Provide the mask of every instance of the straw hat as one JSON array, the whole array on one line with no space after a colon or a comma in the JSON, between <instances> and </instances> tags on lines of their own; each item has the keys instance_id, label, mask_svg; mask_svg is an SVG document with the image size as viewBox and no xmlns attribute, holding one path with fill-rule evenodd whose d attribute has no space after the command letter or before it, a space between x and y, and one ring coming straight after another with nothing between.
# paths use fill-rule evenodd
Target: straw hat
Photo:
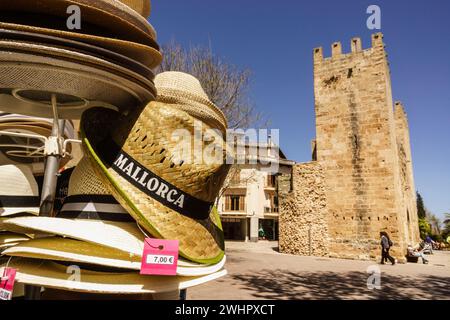
<instances>
[{"instance_id":1,"label":"straw hat","mask_svg":"<svg viewBox=\"0 0 450 320\"><path fill-rule=\"evenodd\" d=\"M67 21L68 15L67 10L70 5L75 5L79 6L82 13L82 28L75 32L94 34L102 36L110 36L124 40L131 41L153 46L156 39L156 33L154 29L148 21L134 10L118 1L114 0L17 0L13 1L0 1L0 8L2 15L2 21L9 22L21 22L22 24L34 26L49 26L53 29L67 30Z\"/></svg>"},{"instance_id":2,"label":"straw hat","mask_svg":"<svg viewBox=\"0 0 450 320\"><path fill-rule=\"evenodd\" d=\"M115 268L119 268L139 271L141 267L142 254L138 255L134 255L123 251L82 241L65 238L52 237L27 241L29 242L16 245L8 249L4 250L2 254L8 256L40 259L71 262ZM225 256L219 263L212 265L203 265L191 263L183 260L179 260L177 271L177 275L182 276L198 276L210 274L220 271L224 266L226 260Z\"/></svg>"},{"instance_id":3,"label":"straw hat","mask_svg":"<svg viewBox=\"0 0 450 320\"><path fill-rule=\"evenodd\" d=\"M20 283L56 289L62 289L70 291L109 294L122 294L149 293L170 292L185 289L217 279L226 275L225 270L205 276L197 277L183 277L175 276L171 277L163 276L142 276L137 273L125 272L100 272L81 269L79 276L80 281L71 281L68 266L62 265L54 262L29 259L11 259L9 266L17 269L16 278L17 283ZM3 266L0 270L3 273Z\"/></svg>"},{"instance_id":4,"label":"straw hat","mask_svg":"<svg viewBox=\"0 0 450 320\"><path fill-rule=\"evenodd\" d=\"M0 165L0 217L10 216L19 213L25 212L38 215L39 211L40 201L38 187L30 167L26 165Z\"/></svg>"},{"instance_id":5,"label":"straw hat","mask_svg":"<svg viewBox=\"0 0 450 320\"><path fill-rule=\"evenodd\" d=\"M162 56L158 49L158 47L140 44L135 42L126 41L114 38L105 37L87 34L82 34L63 30L59 30L43 27L37 27L12 23L0 22L0 29L26 32L55 37L82 42L100 47L124 55L137 61L147 66L152 66L157 60L159 65L162 60Z\"/></svg>"},{"instance_id":6,"label":"straw hat","mask_svg":"<svg viewBox=\"0 0 450 320\"><path fill-rule=\"evenodd\" d=\"M110 62L102 58L99 58L71 48L66 49L64 48L51 46L35 43L13 40L0 40L0 50L12 52L25 52L30 54L44 56L61 59L63 61L70 61L77 62L82 65L90 65L102 70L109 72L122 77L140 85L141 86L148 89L153 95L156 95L154 83L149 79L127 68Z\"/></svg>"},{"instance_id":7,"label":"straw hat","mask_svg":"<svg viewBox=\"0 0 450 320\"><path fill-rule=\"evenodd\" d=\"M230 167L224 164L225 153L218 153L223 161L219 163L195 163L181 155L177 155L177 144L172 135L175 130L183 129L192 134L194 130L194 123L199 120L188 112L181 109L179 105L160 102L151 102L142 110L137 110L120 119L117 113L99 108L91 109L83 114L80 128L82 135L83 144L92 161L97 172L116 199L149 233L156 237L168 239L178 239L180 243L180 255L190 260L202 263L217 263L223 256L224 244L222 227L217 211L211 209ZM209 147L216 146L222 147L223 141L220 136L214 142L208 141ZM203 133L209 128L220 129L206 124L202 127ZM196 99L192 104L197 108L199 104ZM204 104L203 109L210 108L209 104ZM199 90L194 90L195 98Z\"/></svg>"},{"instance_id":8,"label":"straw hat","mask_svg":"<svg viewBox=\"0 0 450 320\"><path fill-rule=\"evenodd\" d=\"M94 57L100 58L117 65L124 67L145 77L150 80L154 80L154 74L151 68L160 64L162 58L160 53L153 49L156 53L156 55L148 54L148 57L153 60L149 66L143 64L122 54L98 46L75 40L32 32L4 29L0 28L0 35L3 40L18 41L22 41L27 42L60 48L68 50L73 50L77 52L86 53Z\"/></svg>"},{"instance_id":9,"label":"straw hat","mask_svg":"<svg viewBox=\"0 0 450 320\"><path fill-rule=\"evenodd\" d=\"M170 71L158 74L155 78L155 84L158 92L157 101L168 103L207 123L213 128L218 128L225 132L227 126L227 120L223 113L209 98L203 89L198 79L190 75L182 72Z\"/></svg>"},{"instance_id":10,"label":"straw hat","mask_svg":"<svg viewBox=\"0 0 450 320\"><path fill-rule=\"evenodd\" d=\"M118 74L103 70L97 67L68 61L57 57L49 57L38 55L34 53L24 53L0 51L0 88L9 89L9 93L0 93L0 110L17 113L49 118L53 116L49 92L58 93L59 111L60 118L76 119L80 117L81 113L88 108L95 106L102 106L115 109L129 110L154 99L154 92L136 82Z\"/></svg>"},{"instance_id":11,"label":"straw hat","mask_svg":"<svg viewBox=\"0 0 450 320\"><path fill-rule=\"evenodd\" d=\"M27 236L22 234L18 234L9 232L0 232L0 249L4 249L18 244L22 242L30 240L31 239ZM4 254L3 251L2 254Z\"/></svg>"},{"instance_id":12,"label":"straw hat","mask_svg":"<svg viewBox=\"0 0 450 320\"><path fill-rule=\"evenodd\" d=\"M88 160L84 157L73 171L69 183L68 194L60 211L56 218L40 217L22 217L4 220L2 224L4 228L12 232L37 231L49 234L61 235L80 240L87 241L119 250L135 255L143 254L143 234L138 228L135 221L117 202L108 192L106 188L96 176Z\"/></svg>"},{"instance_id":13,"label":"straw hat","mask_svg":"<svg viewBox=\"0 0 450 320\"><path fill-rule=\"evenodd\" d=\"M10 231L21 233L31 233L35 232L58 235L83 241L75 241L70 239L50 238L37 240L26 247L19 248L10 255L23 255L31 257L50 258L57 260L72 260L94 264L133 269L140 269L140 263L144 246L144 234L139 229L135 221L118 203L108 192L106 188L96 176L88 159L84 157L73 171L69 184L68 196L65 201L61 210L56 218L38 217L21 217L4 220L2 224L3 228ZM178 262L180 275L197 275L201 273L209 273L221 270L226 259L223 259L213 266L201 265L179 259ZM191 269L196 267L196 271Z\"/></svg>"}]
</instances>

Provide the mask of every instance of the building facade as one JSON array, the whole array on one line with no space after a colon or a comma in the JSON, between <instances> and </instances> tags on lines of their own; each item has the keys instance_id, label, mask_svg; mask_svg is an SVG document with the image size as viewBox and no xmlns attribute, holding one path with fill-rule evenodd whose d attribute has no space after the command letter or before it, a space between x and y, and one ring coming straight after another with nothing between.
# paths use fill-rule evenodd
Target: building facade
<instances>
[{"instance_id":1,"label":"building facade","mask_svg":"<svg viewBox=\"0 0 450 320\"><path fill-rule=\"evenodd\" d=\"M259 160L252 164L248 163L234 165L231 170L225 184L218 202L218 210L221 216L222 223L226 240L250 241L255 242L262 239L269 240L278 240L278 224L279 209L278 184L278 176L282 173L289 174L294 162L286 160L285 156L276 148L273 152L269 152L264 162L271 161L270 170L266 164L261 164ZM250 147L247 144L246 151ZM272 170L276 167L276 171Z\"/></svg>"},{"instance_id":2,"label":"building facade","mask_svg":"<svg viewBox=\"0 0 450 320\"><path fill-rule=\"evenodd\" d=\"M403 260L407 245L419 242L419 234L408 124L406 114L400 102L393 104L389 66L382 33L372 34L372 46L363 51L360 38L351 39L351 53L343 54L340 42L332 43L332 56L324 59L322 48L314 48L314 83L316 126L316 138L313 144L313 162L296 165L292 171L293 189L281 199L280 236L280 250L289 253L321 255L344 258L373 259L380 256L379 231L387 231L395 244L393 254ZM299 241L304 245L294 245Z\"/></svg>"}]
</instances>

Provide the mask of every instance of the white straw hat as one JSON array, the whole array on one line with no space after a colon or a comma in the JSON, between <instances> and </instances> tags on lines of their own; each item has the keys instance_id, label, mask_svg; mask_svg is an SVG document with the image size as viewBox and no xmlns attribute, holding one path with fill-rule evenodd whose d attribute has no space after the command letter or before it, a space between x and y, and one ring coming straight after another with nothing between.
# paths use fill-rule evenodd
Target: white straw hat
<instances>
[{"instance_id":1,"label":"white straw hat","mask_svg":"<svg viewBox=\"0 0 450 320\"><path fill-rule=\"evenodd\" d=\"M142 254L138 255L134 255L123 251L86 242L66 238L54 237L50 237L27 241L29 242L16 245L2 252L4 255L16 257L31 258L49 260L62 261L124 269L135 270L139 271L141 267ZM212 265L201 265L178 259L177 275L182 276L200 276L214 273L220 271L224 266L226 259L225 256L220 263Z\"/></svg>"},{"instance_id":2,"label":"white straw hat","mask_svg":"<svg viewBox=\"0 0 450 320\"><path fill-rule=\"evenodd\" d=\"M26 165L0 165L0 217L10 216L19 213L26 212L32 214L39 215L39 210L40 202L38 186L32 172L31 168Z\"/></svg>"},{"instance_id":3,"label":"white straw hat","mask_svg":"<svg viewBox=\"0 0 450 320\"><path fill-rule=\"evenodd\" d=\"M14 232L31 233L35 232L62 236L90 243L63 241L59 238L50 238L37 241L37 246L42 245L42 250L30 249L20 249L9 253L18 252L33 254L38 253L42 256L51 256L55 259L62 258L79 259L76 261L101 264L116 267L124 267L136 269L138 265L133 263L141 260L144 246L144 240L145 236L139 228L136 222L109 193L104 185L96 176L87 158L83 158L73 172L69 184L68 195L58 216L54 218L44 217L20 217L4 220L2 224L4 229ZM200 264L179 259L180 275L188 275L216 271L221 269L225 262L225 258L212 265ZM191 270L185 270L182 268L201 268L205 269ZM85 254L88 250L91 254ZM110 259L106 260L105 255Z\"/></svg>"},{"instance_id":4,"label":"white straw hat","mask_svg":"<svg viewBox=\"0 0 450 320\"><path fill-rule=\"evenodd\" d=\"M205 276L200 277L158 276L143 276L135 272L112 273L92 271L83 269L68 268L67 266L48 261L44 261L31 259L21 259L19 258L10 260L9 266L13 268L17 269L16 278L17 283L20 283L56 289L61 289L71 291L108 294L132 294L149 293L170 292L185 289L217 279L226 275L225 270ZM71 281L73 270L80 270L78 281L74 275L74 281ZM0 270L3 273L3 266Z\"/></svg>"}]
</instances>

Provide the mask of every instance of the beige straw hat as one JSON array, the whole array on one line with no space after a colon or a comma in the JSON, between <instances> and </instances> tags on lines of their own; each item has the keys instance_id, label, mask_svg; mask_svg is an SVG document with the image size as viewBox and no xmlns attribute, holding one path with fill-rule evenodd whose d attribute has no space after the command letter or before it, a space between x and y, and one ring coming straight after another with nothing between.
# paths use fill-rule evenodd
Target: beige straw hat
<instances>
[{"instance_id":1,"label":"beige straw hat","mask_svg":"<svg viewBox=\"0 0 450 320\"><path fill-rule=\"evenodd\" d=\"M59 30L43 27L37 27L13 23L1 22L0 24L0 28L2 29L26 32L55 37L58 37L81 42L100 47L108 50L113 51L133 59L147 66L152 68L153 65L159 65L162 60L162 54L154 47L133 42L118 39L87 34L82 34L63 30Z\"/></svg>"},{"instance_id":2,"label":"beige straw hat","mask_svg":"<svg viewBox=\"0 0 450 320\"><path fill-rule=\"evenodd\" d=\"M71 262L132 270L141 270L141 265L142 255L135 255L111 248L73 239L56 237L49 237L29 241L23 244L19 244L3 251L3 255L19 257ZM191 263L184 260L179 260L177 271L177 275L182 276L198 276L210 274L220 271L224 266L226 258L224 257L219 263L212 265L203 265Z\"/></svg>"},{"instance_id":3,"label":"beige straw hat","mask_svg":"<svg viewBox=\"0 0 450 320\"><path fill-rule=\"evenodd\" d=\"M77 51L73 49L68 49L28 42L13 40L0 40L0 50L12 52L24 52L35 55L60 59L63 61L74 62L78 63L81 65L89 65L104 71L112 73L140 85L142 87L148 89L155 97L156 93L156 90L153 82L149 79L127 68L110 62L104 59L95 57L89 54Z\"/></svg>"},{"instance_id":4,"label":"beige straw hat","mask_svg":"<svg viewBox=\"0 0 450 320\"><path fill-rule=\"evenodd\" d=\"M222 259L224 247L223 232L217 210L211 210L229 169L225 162L225 152L218 153L222 160L218 163L196 163L182 155L177 155L177 142L173 138L173 131L181 129L193 134L195 121L200 121L188 109L184 111L175 104L159 102L152 102L142 110L137 110L122 118L117 113L99 108L91 109L83 114L80 127L83 143L97 172L119 203L153 236L166 239L178 239L180 243L180 255L190 260L202 263L216 263ZM223 146L223 141L221 137L212 142L208 142L210 146ZM221 129L204 124L202 128L203 134L210 128ZM197 110L199 103L195 100L193 104ZM202 109L209 109L209 105L205 104ZM197 96L197 89L192 96Z\"/></svg>"},{"instance_id":5,"label":"beige straw hat","mask_svg":"<svg viewBox=\"0 0 450 320\"><path fill-rule=\"evenodd\" d=\"M26 165L0 165L0 217L4 217L25 212L36 215L39 214L39 210L40 202L38 186L32 172L31 168Z\"/></svg>"},{"instance_id":6,"label":"beige straw hat","mask_svg":"<svg viewBox=\"0 0 450 320\"><path fill-rule=\"evenodd\" d=\"M226 271L224 270L209 275L203 276L184 277L176 276L169 277L165 276L143 276L135 272L100 272L83 269L76 269L80 271L78 281L73 271L76 268L68 268L68 266L48 261L14 258L9 263L10 267L17 269L16 278L17 283L71 291L107 294L124 294L149 293L170 292L189 288L195 286L217 279L226 275ZM3 267L1 267L0 272L3 272Z\"/></svg>"},{"instance_id":7,"label":"beige straw hat","mask_svg":"<svg viewBox=\"0 0 450 320\"><path fill-rule=\"evenodd\" d=\"M156 32L149 22L134 10L118 1L112 0L17 0L13 1L0 1L0 8L2 15L2 21L7 22L19 23L32 26L49 26L53 29L68 30L67 23L68 15L67 10L70 5L78 5L82 14L81 29L74 29L78 33L85 33L109 37L114 37L124 40L131 41L153 46L155 45L156 36Z\"/></svg>"},{"instance_id":8,"label":"beige straw hat","mask_svg":"<svg viewBox=\"0 0 450 320\"><path fill-rule=\"evenodd\" d=\"M227 120L223 113L209 98L203 89L198 79L190 75L182 72L170 71L158 74L155 78L155 85L158 91L157 100L158 101L170 104L179 109L185 111L189 114L208 124L213 128L218 128L225 132L227 125Z\"/></svg>"},{"instance_id":9,"label":"beige straw hat","mask_svg":"<svg viewBox=\"0 0 450 320\"><path fill-rule=\"evenodd\" d=\"M135 220L126 212L108 192L106 188L96 176L87 158L83 158L73 172L69 184L68 195L58 216L54 218L40 217L21 217L4 220L1 226L7 230L20 233L39 233L52 234L80 240L76 241L68 239L53 238L40 239L30 245L37 244L34 248L30 247L18 248L19 252L28 257L34 257L38 253L40 258L51 258L58 261L66 259L81 262L133 269L138 269L136 262L141 261L144 245L144 235L137 225ZM216 264L208 266L186 261L182 259L178 259L179 274L189 276L210 273L220 270L225 262L225 257Z\"/></svg>"},{"instance_id":10,"label":"beige straw hat","mask_svg":"<svg viewBox=\"0 0 450 320\"><path fill-rule=\"evenodd\" d=\"M27 236L22 234L13 233L9 232L0 232L0 248L2 249L13 246L22 242L30 240L31 239Z\"/></svg>"},{"instance_id":11,"label":"beige straw hat","mask_svg":"<svg viewBox=\"0 0 450 320\"><path fill-rule=\"evenodd\" d=\"M149 88L118 74L103 70L98 67L72 62L56 57L48 57L31 53L20 53L13 51L0 51L0 88L7 89L0 92L0 109L7 112L18 113L40 117L51 118L53 115L49 91L58 94L58 106L60 118L71 119L78 119L84 110L94 106L102 106L114 109L132 109L154 99L154 92Z\"/></svg>"},{"instance_id":12,"label":"beige straw hat","mask_svg":"<svg viewBox=\"0 0 450 320\"><path fill-rule=\"evenodd\" d=\"M0 36L3 40L16 41L21 41L64 49L87 54L94 57L100 58L119 66L124 67L145 77L150 80L154 80L154 73L152 68L158 65L161 61L161 53L154 56L149 55L150 58L154 57L154 61L149 67L135 60L116 52L98 46L75 40L32 32L4 29L0 28Z\"/></svg>"},{"instance_id":13,"label":"beige straw hat","mask_svg":"<svg viewBox=\"0 0 450 320\"><path fill-rule=\"evenodd\" d=\"M144 246L143 235L137 226L135 221L117 202L108 192L106 188L96 176L88 160L84 157L74 170L70 178L68 191L68 195L57 217L53 218L43 217L22 217L4 220L2 224L4 229L14 232L23 232L30 233L30 231L66 236L70 238L87 241L126 252L133 255L141 256Z\"/></svg>"}]
</instances>

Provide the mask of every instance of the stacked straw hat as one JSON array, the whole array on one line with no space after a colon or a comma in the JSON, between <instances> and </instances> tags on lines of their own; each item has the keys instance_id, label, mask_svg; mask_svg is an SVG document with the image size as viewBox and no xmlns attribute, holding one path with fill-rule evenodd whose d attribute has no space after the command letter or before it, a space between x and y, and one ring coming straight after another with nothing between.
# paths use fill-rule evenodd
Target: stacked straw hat
<instances>
[{"instance_id":1,"label":"stacked straw hat","mask_svg":"<svg viewBox=\"0 0 450 320\"><path fill-rule=\"evenodd\" d=\"M21 216L35 215L39 215L39 206L40 202L38 186L29 165L18 165L8 164L6 165L0 165L0 251L24 241L30 240L29 236L24 233L16 233L7 231L2 222L9 218Z\"/></svg>"},{"instance_id":2,"label":"stacked straw hat","mask_svg":"<svg viewBox=\"0 0 450 320\"><path fill-rule=\"evenodd\" d=\"M222 113L208 98L197 79L189 75L177 71L158 75L156 81L158 91L164 93L158 100L150 103L144 108L123 116L113 111L99 108L90 109L83 114L80 128L84 147L95 170L114 197L136 220L153 237L179 240L180 255L188 260L208 264L220 262L224 255L224 244L223 231L217 211L212 209L229 169L225 162L226 156L222 132L228 126ZM191 145L187 145L185 150L180 149L180 141L173 138L180 134L185 134L189 142L200 133L205 139L196 142L202 146L202 150L213 150L215 161L207 161L203 159L194 159Z\"/></svg>"},{"instance_id":3,"label":"stacked straw hat","mask_svg":"<svg viewBox=\"0 0 450 320\"><path fill-rule=\"evenodd\" d=\"M23 163L40 163L44 162L44 142L39 139L0 135L0 151L8 158L14 162ZM30 116L0 112L0 131L7 132L31 134L46 137L50 137L52 130L53 120L51 119L34 117ZM63 136L64 139L75 139L75 131L72 121L66 121ZM65 156L59 164L62 168L71 158ZM69 144L67 152L71 152L71 148Z\"/></svg>"},{"instance_id":4,"label":"stacked straw hat","mask_svg":"<svg viewBox=\"0 0 450 320\"><path fill-rule=\"evenodd\" d=\"M156 92L153 81L154 75L152 69L159 65L162 59L156 39L156 32L147 19L150 12L150 4L147 0L6 0L0 2L1 14L0 22L0 110L42 117L52 117L51 94L56 94L60 118L79 119L82 111L94 106L100 106L117 110L127 111L155 99Z\"/></svg>"},{"instance_id":5,"label":"stacked straw hat","mask_svg":"<svg viewBox=\"0 0 450 320\"><path fill-rule=\"evenodd\" d=\"M140 276L137 270L140 270L145 236L133 219L108 192L101 181L97 179L89 160L85 157L74 170L70 179L68 195L57 218L37 217L21 217L4 220L3 225L9 230L16 231L25 230L29 232L51 234L52 236L31 240L25 245L18 244L5 250L3 254L12 258L11 266L18 267L17 282L36 285L56 289L83 292L116 294L157 293L183 289L215 279L224 275L225 256L219 263L208 265L199 264L179 259L176 277ZM81 267L81 281L74 283L67 281L67 266L76 265Z\"/></svg>"}]
</instances>

